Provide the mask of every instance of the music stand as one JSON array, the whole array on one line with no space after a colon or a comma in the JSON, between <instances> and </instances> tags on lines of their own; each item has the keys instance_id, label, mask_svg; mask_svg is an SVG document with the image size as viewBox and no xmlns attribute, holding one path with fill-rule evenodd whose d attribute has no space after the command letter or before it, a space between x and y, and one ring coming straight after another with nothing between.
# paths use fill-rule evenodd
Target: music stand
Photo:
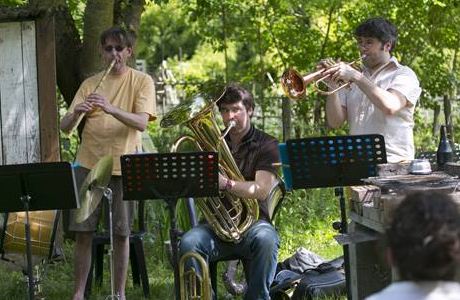
<instances>
[{"instance_id":1,"label":"music stand","mask_svg":"<svg viewBox=\"0 0 460 300\"><path fill-rule=\"evenodd\" d=\"M2 201L0 201L0 212L14 212L25 211L26 215L25 222L26 249L27 263L28 289L29 299L34 299L34 294L35 282L33 277L32 266L32 255L30 234L29 211L46 210L73 209L79 207L78 197L76 191L76 186L73 171L70 163L66 162L52 162L50 163L37 163L0 166L0 190L2 190ZM2 234L0 244L3 252L3 243L5 234ZM50 183L54 184L52 188L49 187Z\"/></svg>"},{"instance_id":2,"label":"music stand","mask_svg":"<svg viewBox=\"0 0 460 300\"><path fill-rule=\"evenodd\" d=\"M121 158L121 162L123 189L124 200L163 199L167 204L170 217L170 235L172 250L172 259L173 263L176 299L179 299L179 277L177 251L177 239L178 235L176 221L176 206L178 198L197 197L214 197L219 195L218 174L218 154L215 152L188 152L186 153L151 153L124 155Z\"/></svg>"},{"instance_id":3,"label":"music stand","mask_svg":"<svg viewBox=\"0 0 460 300\"><path fill-rule=\"evenodd\" d=\"M336 187L335 194L339 199L341 220L332 225L343 235L347 232L347 220L345 202L343 190L344 186L360 185L364 184L362 179L377 176L377 164L387 163L384 139L382 135L372 134L374 135L331 136L288 140L285 144L281 144L280 149L283 173L285 177L288 189L300 189L326 187ZM348 245L343 244L347 291L348 297L351 297L348 251Z\"/></svg>"}]
</instances>

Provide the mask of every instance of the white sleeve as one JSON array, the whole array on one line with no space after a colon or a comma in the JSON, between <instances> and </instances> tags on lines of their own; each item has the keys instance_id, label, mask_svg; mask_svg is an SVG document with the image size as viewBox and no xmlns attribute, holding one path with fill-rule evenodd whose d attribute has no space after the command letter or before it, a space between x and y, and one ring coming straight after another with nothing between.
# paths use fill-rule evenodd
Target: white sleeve
<instances>
[{"instance_id":1,"label":"white sleeve","mask_svg":"<svg viewBox=\"0 0 460 300\"><path fill-rule=\"evenodd\" d=\"M388 88L388 89L392 89L397 91L404 95L409 102L415 105L417 101L420 96L422 90L416 75L409 67L404 66L396 72L392 81Z\"/></svg>"}]
</instances>

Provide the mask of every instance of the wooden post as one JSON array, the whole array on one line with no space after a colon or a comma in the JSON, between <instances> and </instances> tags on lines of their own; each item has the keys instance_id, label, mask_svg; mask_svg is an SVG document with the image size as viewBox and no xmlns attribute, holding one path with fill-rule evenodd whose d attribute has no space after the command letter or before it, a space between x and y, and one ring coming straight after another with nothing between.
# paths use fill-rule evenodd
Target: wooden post
<instances>
[{"instance_id":1,"label":"wooden post","mask_svg":"<svg viewBox=\"0 0 460 300\"><path fill-rule=\"evenodd\" d=\"M56 100L56 84L54 34L54 22L52 17L43 13L32 12L19 14L12 9L10 14L2 10L0 24L0 83L0 164L10 164L31 163L60 160L58 121L58 112Z\"/></svg>"}]
</instances>

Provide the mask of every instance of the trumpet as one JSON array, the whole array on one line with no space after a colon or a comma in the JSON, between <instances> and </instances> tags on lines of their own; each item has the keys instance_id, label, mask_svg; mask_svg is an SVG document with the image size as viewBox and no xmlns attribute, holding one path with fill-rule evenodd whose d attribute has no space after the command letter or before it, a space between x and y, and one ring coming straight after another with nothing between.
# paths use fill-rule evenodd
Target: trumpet
<instances>
[{"instance_id":1,"label":"trumpet","mask_svg":"<svg viewBox=\"0 0 460 300\"><path fill-rule=\"evenodd\" d=\"M319 94L326 95L331 95L341 90L342 89L351 85L351 82L346 82L331 91L327 91L323 90L318 86L326 81L332 74L328 74L320 76L328 70L338 65L338 63L331 66L320 69L302 76L299 72L292 68L286 70L282 75L280 81L282 87L284 92L287 97L293 100L297 100L304 97L306 94L306 90L307 86L313 83L314 84L314 88ZM362 60L364 56L359 59L346 64L352 66L353 66ZM356 65L355 68L359 68Z\"/></svg>"},{"instance_id":2,"label":"trumpet","mask_svg":"<svg viewBox=\"0 0 460 300\"><path fill-rule=\"evenodd\" d=\"M105 80L107 76L110 72L111 70L114 66L116 62L116 60L114 59L107 68L104 72L101 78L96 86L93 91L94 94L100 87ZM78 126L82 120L86 115L86 113L82 113L84 114L81 114L72 128L69 132L70 133L74 131Z\"/></svg>"}]
</instances>

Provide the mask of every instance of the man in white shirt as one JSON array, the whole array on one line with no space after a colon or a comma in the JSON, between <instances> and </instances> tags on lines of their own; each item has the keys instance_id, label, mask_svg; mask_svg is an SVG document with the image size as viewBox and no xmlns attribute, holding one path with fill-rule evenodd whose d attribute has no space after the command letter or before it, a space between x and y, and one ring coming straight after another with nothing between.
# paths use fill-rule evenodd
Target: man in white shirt
<instances>
[{"instance_id":1,"label":"man in white shirt","mask_svg":"<svg viewBox=\"0 0 460 300\"><path fill-rule=\"evenodd\" d=\"M367 300L449 300L460 299L460 283L453 280L460 265L460 214L458 204L452 200L450 195L429 191L415 193L407 196L393 214L391 225L386 234L388 242L387 257L389 261L395 268L401 280L394 282L381 291L367 298Z\"/></svg>"},{"instance_id":2,"label":"man in white shirt","mask_svg":"<svg viewBox=\"0 0 460 300\"><path fill-rule=\"evenodd\" d=\"M409 67L401 65L391 53L396 43L397 33L395 26L385 19L379 17L368 19L356 28L355 35L364 67L363 72L357 70L345 63L341 62L331 67L331 64L325 61L321 62L322 67L329 67L323 74L332 74L328 83L330 90L342 82L352 82L351 89L344 89L327 97L326 114L329 127L338 128L347 121L352 135L365 134L382 134L385 140L388 163L414 159L413 127L414 123L413 115L416 103L421 93L421 89L416 75Z\"/></svg>"}]
</instances>

